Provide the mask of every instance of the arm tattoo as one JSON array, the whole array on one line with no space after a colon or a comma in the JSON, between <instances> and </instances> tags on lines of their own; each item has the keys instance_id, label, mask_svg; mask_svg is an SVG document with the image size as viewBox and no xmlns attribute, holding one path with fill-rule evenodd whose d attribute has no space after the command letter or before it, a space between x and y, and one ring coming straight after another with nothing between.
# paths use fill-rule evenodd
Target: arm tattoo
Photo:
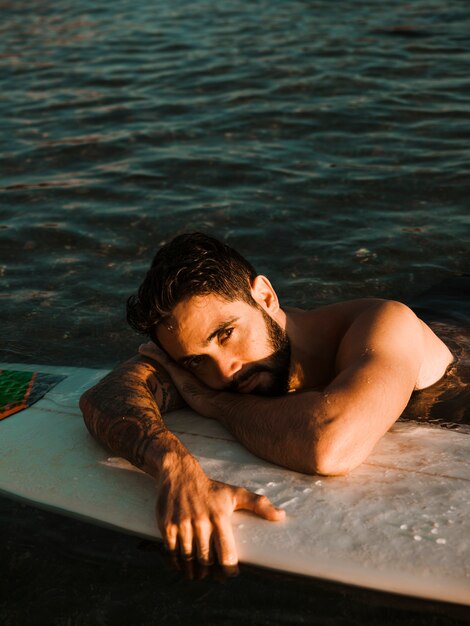
<instances>
[{"instance_id":1,"label":"arm tattoo","mask_svg":"<svg viewBox=\"0 0 470 626\"><path fill-rule=\"evenodd\" d=\"M96 385L85 393L80 400L80 404L86 425L91 434L114 453L127 459L138 467L144 467L146 452L150 444L167 431L161 414L184 405L167 372L157 364L141 358L137 358L118 366Z\"/></svg>"}]
</instances>

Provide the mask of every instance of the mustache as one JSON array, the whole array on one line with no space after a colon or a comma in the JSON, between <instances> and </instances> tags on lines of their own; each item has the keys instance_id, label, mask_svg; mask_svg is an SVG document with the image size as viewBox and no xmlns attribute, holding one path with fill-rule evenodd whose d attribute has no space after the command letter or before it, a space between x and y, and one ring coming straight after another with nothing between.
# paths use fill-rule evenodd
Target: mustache
<instances>
[{"instance_id":1,"label":"mustache","mask_svg":"<svg viewBox=\"0 0 470 626\"><path fill-rule=\"evenodd\" d=\"M247 380L257 373L266 372L272 372L272 369L264 365L256 364L251 366L247 369L237 374L231 382L226 386L225 391L238 391L239 386L243 384Z\"/></svg>"}]
</instances>

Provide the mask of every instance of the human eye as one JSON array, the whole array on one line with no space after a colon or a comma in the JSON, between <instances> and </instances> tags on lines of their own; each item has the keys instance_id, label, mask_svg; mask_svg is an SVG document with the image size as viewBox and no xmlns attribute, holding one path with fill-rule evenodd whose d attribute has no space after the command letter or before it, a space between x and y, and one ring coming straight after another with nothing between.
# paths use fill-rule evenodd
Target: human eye
<instances>
[{"instance_id":1,"label":"human eye","mask_svg":"<svg viewBox=\"0 0 470 626\"><path fill-rule=\"evenodd\" d=\"M223 344L230 338L234 330L233 326L222 330L219 335L219 341L222 345Z\"/></svg>"},{"instance_id":2,"label":"human eye","mask_svg":"<svg viewBox=\"0 0 470 626\"><path fill-rule=\"evenodd\" d=\"M199 356L195 356L191 357L185 361L185 366L189 369L196 369L200 366L204 359L204 355L197 355Z\"/></svg>"}]
</instances>

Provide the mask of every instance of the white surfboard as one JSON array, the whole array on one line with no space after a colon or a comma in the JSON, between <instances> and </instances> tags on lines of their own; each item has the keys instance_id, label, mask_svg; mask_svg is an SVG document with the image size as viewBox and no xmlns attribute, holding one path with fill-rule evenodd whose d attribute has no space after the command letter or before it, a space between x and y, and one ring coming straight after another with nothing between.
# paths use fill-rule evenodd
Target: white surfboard
<instances>
[{"instance_id":1,"label":"white surfboard","mask_svg":"<svg viewBox=\"0 0 470 626\"><path fill-rule=\"evenodd\" d=\"M470 435L408 423L399 423L381 440L365 463L348 476L327 478L302 475L265 462L249 453L217 422L205 419L187 409L166 415L168 426L199 460L209 477L265 494L278 506L285 508L288 517L282 522L267 522L248 513L238 512L232 518L240 560L252 564L402 594L470 605ZM0 368L61 374L67 376L33 406L0 421L0 492L74 517L151 538L159 537L154 517L155 497L154 481L122 459L111 457L87 432L78 407L78 396L106 374L106 370L10 364Z\"/></svg>"}]
</instances>

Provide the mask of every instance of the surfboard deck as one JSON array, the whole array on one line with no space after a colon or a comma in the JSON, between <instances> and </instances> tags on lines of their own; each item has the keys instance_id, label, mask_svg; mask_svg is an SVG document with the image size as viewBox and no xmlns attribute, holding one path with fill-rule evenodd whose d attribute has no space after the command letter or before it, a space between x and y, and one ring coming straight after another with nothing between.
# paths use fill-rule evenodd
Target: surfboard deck
<instances>
[{"instance_id":1,"label":"surfboard deck","mask_svg":"<svg viewBox=\"0 0 470 626\"><path fill-rule=\"evenodd\" d=\"M169 427L198 459L209 477L266 494L276 505L285 508L288 517L282 522L267 522L245 512L234 513L233 524L240 561L256 565L406 595L470 605L470 435L409 423L397 423L379 443L366 462L348 476L328 478L302 475L265 462L249 453L217 422L202 418L189 409L168 414L165 419ZM64 379L31 407L0 421L0 492L61 513L149 538L159 537L154 515L155 499L154 481L122 459L111 457L87 432L78 407L78 397L106 374L107 370L7 363L0 368L65 375Z\"/></svg>"}]
</instances>

